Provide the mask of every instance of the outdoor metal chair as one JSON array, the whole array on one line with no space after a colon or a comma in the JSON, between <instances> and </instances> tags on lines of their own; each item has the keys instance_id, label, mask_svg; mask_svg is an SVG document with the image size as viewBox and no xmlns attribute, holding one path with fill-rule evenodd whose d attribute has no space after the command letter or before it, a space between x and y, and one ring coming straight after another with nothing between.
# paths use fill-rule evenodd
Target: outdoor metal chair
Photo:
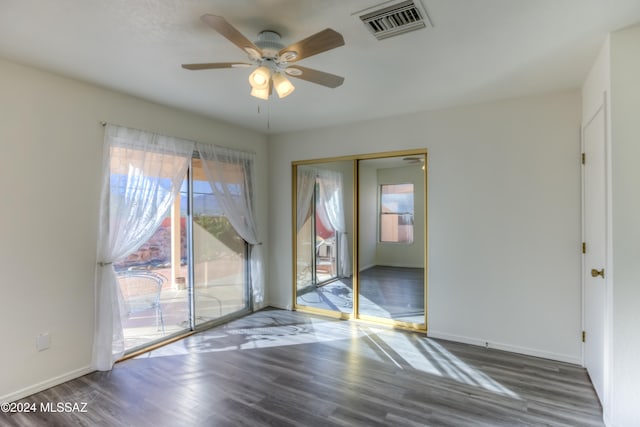
<instances>
[{"instance_id":1,"label":"outdoor metal chair","mask_svg":"<svg viewBox=\"0 0 640 427\"><path fill-rule=\"evenodd\" d=\"M152 271L144 270L124 270L117 272L122 289L124 300L128 315L154 309L156 320L156 328L164 334L165 330L162 309L160 299L163 284L167 281L166 277L161 274Z\"/></svg>"}]
</instances>

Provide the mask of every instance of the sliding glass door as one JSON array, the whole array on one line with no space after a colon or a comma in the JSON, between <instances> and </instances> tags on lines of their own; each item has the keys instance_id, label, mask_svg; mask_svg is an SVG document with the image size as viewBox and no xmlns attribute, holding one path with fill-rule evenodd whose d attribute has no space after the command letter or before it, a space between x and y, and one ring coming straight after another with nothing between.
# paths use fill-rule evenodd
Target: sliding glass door
<instances>
[{"instance_id":1,"label":"sliding glass door","mask_svg":"<svg viewBox=\"0 0 640 427\"><path fill-rule=\"evenodd\" d=\"M191 168L193 179L192 191L193 211L192 220L193 262L193 272L194 282L193 291L195 324L199 325L222 318L247 309L248 295L246 283L248 282L247 269L247 245L224 215L219 202L216 198L206 177L200 159L193 159Z\"/></svg>"},{"instance_id":2,"label":"sliding glass door","mask_svg":"<svg viewBox=\"0 0 640 427\"><path fill-rule=\"evenodd\" d=\"M117 277L125 350L134 349L180 332L188 325L189 316L186 282L177 280L186 277L186 263L181 262L187 254L185 247L180 244L181 236L186 236L186 224L181 213L179 197L169 198L173 185L179 185L179 176L185 169L186 159L168 152L139 150L125 145L110 147L110 209L114 214L110 224L113 229L135 228L135 233L115 235L124 242L111 245L131 245L130 240L137 241L135 250L122 258L114 260L113 265Z\"/></svg>"},{"instance_id":3,"label":"sliding glass door","mask_svg":"<svg viewBox=\"0 0 640 427\"><path fill-rule=\"evenodd\" d=\"M184 179L178 196L160 224L148 240L133 253L114 263L124 307L122 317L126 351L131 352L216 321L249 310L247 262L247 244L237 233L226 218L205 174L200 159L194 158ZM118 188L120 170L127 162L114 152L111 159L111 191L124 196L128 188ZM149 181L156 181L157 185L168 186L167 177L157 176L142 180L138 185L149 185Z\"/></svg>"}]
</instances>

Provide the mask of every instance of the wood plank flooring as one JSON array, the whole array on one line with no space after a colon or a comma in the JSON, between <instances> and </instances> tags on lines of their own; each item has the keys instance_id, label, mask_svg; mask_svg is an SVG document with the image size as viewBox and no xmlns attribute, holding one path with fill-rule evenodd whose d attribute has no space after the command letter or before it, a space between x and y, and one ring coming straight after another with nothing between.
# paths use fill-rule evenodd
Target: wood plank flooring
<instances>
[{"instance_id":1,"label":"wood plank flooring","mask_svg":"<svg viewBox=\"0 0 640 427\"><path fill-rule=\"evenodd\" d=\"M601 409L585 370L578 366L429 338L424 335L283 310L264 310L243 318L192 336L139 357L117 364L112 371L93 373L24 399L20 403L70 402L86 404L86 413L26 413L0 414L0 426L408 426L603 426Z\"/></svg>"},{"instance_id":2,"label":"wood plank flooring","mask_svg":"<svg viewBox=\"0 0 640 427\"><path fill-rule=\"evenodd\" d=\"M374 266L360 272L360 314L387 319L391 319L419 324L424 324L424 268L408 268L384 266ZM351 278L341 278L315 288L310 288L298 293L297 305L347 313L353 313L353 287Z\"/></svg>"},{"instance_id":3,"label":"wood plank flooring","mask_svg":"<svg viewBox=\"0 0 640 427\"><path fill-rule=\"evenodd\" d=\"M376 266L360 272L360 291L361 297L371 302L368 306L361 306L361 314L389 318L397 320L411 321L418 323L424 323L424 268L407 268L384 266ZM382 311L376 307L383 309Z\"/></svg>"}]
</instances>

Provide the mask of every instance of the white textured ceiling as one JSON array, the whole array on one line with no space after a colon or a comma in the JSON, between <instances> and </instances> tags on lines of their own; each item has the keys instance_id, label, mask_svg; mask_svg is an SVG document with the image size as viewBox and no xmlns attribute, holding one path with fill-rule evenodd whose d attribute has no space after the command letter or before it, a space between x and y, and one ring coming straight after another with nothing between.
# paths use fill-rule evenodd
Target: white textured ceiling
<instances>
[{"instance_id":1,"label":"white textured ceiling","mask_svg":"<svg viewBox=\"0 0 640 427\"><path fill-rule=\"evenodd\" d=\"M0 57L52 71L140 97L270 133L313 128L425 110L579 87L607 33L640 22L640 0L421 0L435 26L381 41L376 40L353 13L382 2L378 0L19 0L0 0ZM344 76L346 82L335 90L294 79L295 93L284 99L257 100L249 95L248 69L189 71L180 68L181 63L245 61L245 53L199 20L202 13L220 14L252 41L262 29L277 30L287 45L328 27L342 33L347 45L300 61L301 65Z\"/></svg>"}]
</instances>

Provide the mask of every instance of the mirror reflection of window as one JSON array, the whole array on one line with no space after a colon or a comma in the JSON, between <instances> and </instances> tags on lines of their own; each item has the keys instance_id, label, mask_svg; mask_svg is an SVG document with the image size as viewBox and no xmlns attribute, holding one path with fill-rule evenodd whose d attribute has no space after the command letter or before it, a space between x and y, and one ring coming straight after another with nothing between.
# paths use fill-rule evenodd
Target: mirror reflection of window
<instances>
[{"instance_id":1,"label":"mirror reflection of window","mask_svg":"<svg viewBox=\"0 0 640 427\"><path fill-rule=\"evenodd\" d=\"M414 186L411 182L404 184L384 184L380 186L380 242L397 243L404 243L409 244L413 242L414 202Z\"/></svg>"}]
</instances>

